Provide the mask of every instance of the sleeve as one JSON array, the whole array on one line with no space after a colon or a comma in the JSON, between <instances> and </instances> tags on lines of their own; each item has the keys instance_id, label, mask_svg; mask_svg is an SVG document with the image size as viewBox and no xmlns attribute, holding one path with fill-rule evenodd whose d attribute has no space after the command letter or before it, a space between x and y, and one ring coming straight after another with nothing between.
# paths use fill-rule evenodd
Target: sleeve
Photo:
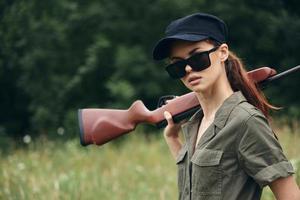
<instances>
[{"instance_id":1,"label":"sleeve","mask_svg":"<svg viewBox=\"0 0 300 200\"><path fill-rule=\"evenodd\" d=\"M281 177L287 177L293 174L294 170L291 164L287 159L283 152L281 147L273 132L268 123L265 117L260 115L253 115L245 122L244 127L238 146L238 155L239 161L242 167L249 176L250 176L262 187Z\"/></svg>"}]
</instances>

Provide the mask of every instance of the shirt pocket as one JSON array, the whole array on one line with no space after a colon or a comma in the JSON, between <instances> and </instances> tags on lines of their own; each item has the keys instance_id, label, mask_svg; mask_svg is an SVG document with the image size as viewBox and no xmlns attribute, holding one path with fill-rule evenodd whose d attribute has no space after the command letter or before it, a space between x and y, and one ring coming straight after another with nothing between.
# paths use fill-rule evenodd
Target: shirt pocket
<instances>
[{"instance_id":1,"label":"shirt pocket","mask_svg":"<svg viewBox=\"0 0 300 200\"><path fill-rule=\"evenodd\" d=\"M216 200L218 197L217 196L221 197L222 185L222 172L221 168L220 163L223 153L223 151L214 150L206 149L201 149L195 151L194 155L192 156L191 161L193 163L192 180L192 189L193 193L197 196L215 196Z\"/></svg>"},{"instance_id":2,"label":"shirt pocket","mask_svg":"<svg viewBox=\"0 0 300 200\"><path fill-rule=\"evenodd\" d=\"M179 195L180 197L184 189L186 177L186 163L187 157L187 146L185 145L179 152L177 157L176 159L176 163L178 167L178 185Z\"/></svg>"}]
</instances>

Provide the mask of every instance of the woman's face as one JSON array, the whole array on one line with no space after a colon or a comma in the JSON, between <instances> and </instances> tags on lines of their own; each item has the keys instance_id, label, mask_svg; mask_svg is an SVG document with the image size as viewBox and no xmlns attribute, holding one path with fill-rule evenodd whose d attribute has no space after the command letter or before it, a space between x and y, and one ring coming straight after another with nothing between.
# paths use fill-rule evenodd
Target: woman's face
<instances>
[{"instance_id":1,"label":"woman's face","mask_svg":"<svg viewBox=\"0 0 300 200\"><path fill-rule=\"evenodd\" d=\"M191 67L187 64L185 68L186 74L181 80L187 88L195 92L201 93L213 87L219 81L221 76L226 74L224 63L228 56L228 47L226 44L222 44L217 50L210 53L209 56L211 64L209 67L201 71L193 71ZM181 41L179 40L174 42L171 49L170 57L170 62L173 63L178 61L182 59L186 59L193 55L193 54L210 50L215 47L213 44L207 41L193 42Z\"/></svg>"}]
</instances>

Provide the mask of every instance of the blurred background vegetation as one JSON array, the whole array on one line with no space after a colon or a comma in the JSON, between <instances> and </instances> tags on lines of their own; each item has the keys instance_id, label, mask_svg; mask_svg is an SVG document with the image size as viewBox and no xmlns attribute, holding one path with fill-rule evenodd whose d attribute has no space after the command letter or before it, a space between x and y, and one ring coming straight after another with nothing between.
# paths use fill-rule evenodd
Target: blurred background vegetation
<instances>
[{"instance_id":1,"label":"blurred background vegetation","mask_svg":"<svg viewBox=\"0 0 300 200\"><path fill-rule=\"evenodd\" d=\"M138 1L110 0L53 0L49 1L27 0L0 0L0 78L0 135L15 138L26 135L36 136L42 134L56 137L58 132L76 136L78 130L76 113L78 108L91 107L127 109L135 99L141 99L150 110L155 108L158 98L163 95L170 94L180 95L188 92L180 82L171 80L164 71L164 63L157 63L152 61L151 54L153 46L162 35L167 24L172 20L194 12L207 12L217 15L227 23L229 28L229 45L244 61L248 70L262 66L269 66L274 68L279 72L295 66L300 63L299 59L300 39L300 2L295 0L270 0L266 1L256 0L230 0L226 1L206 0L142 0ZM279 113L295 120L300 120L300 98L299 87L300 79L299 75L292 75L272 86L265 92L273 104L285 107Z\"/></svg>"},{"instance_id":2,"label":"blurred background vegetation","mask_svg":"<svg viewBox=\"0 0 300 200\"><path fill-rule=\"evenodd\" d=\"M96 150L84 150L73 142L78 142L77 108L91 107L127 109L136 99L141 99L150 110L155 109L159 97L168 94L181 95L188 92L180 82L171 80L164 71L164 63L152 61L152 48L162 35L166 26L174 19L196 12L207 12L218 16L226 22L229 28L229 47L240 56L249 70L263 66L269 66L280 72L299 64L300 34L300 2L295 0L230 0L226 1L208 0L141 0L137 1L121 0L53 0L49 1L27 0L0 0L0 152L9 153L0 160L2 171L0 180L3 184L0 191L0 198L14 194L10 199L23 199L29 195L28 200L36 197L26 193L23 186L41 182L38 178L42 173L38 168L46 168L47 173L53 177L54 184L44 190L61 189L56 181L70 180L63 190L63 196L75 191L80 181L88 181L88 175L75 175L81 170L90 168L89 164L70 170L71 175L61 175L60 171L72 168L74 164L87 157L96 159ZM280 111L272 114L276 119L275 123L287 126L291 134L287 134L286 146L294 139L298 142L300 111L299 75L294 74L279 82L273 84L265 90L267 96L273 104L284 107ZM105 147L116 154L114 160L118 160L119 148L129 153L135 151L125 145L118 147ZM159 148L155 153L167 153L166 147L159 147L161 138L152 143L146 138L150 148ZM130 144L137 146L137 160L142 159L149 149L139 148L137 140ZM173 191L166 190L171 194L161 192L156 199L173 199ZM140 132L158 133L158 131L146 125ZM162 180L153 182L152 194L157 188L153 185L163 185ZM111 157L111 152L102 153L102 160ZM21 176L26 170L36 172L25 177ZM116 171L108 171L107 177L116 176ZM103 192L107 192L113 185L105 185ZM96 190L102 183L94 180ZM43 196L43 187L35 191ZM170 159L163 157L152 157L157 160ZM82 195L86 187L76 191ZM54 193L53 199L64 197ZM111 165L105 165L107 169L115 170ZM138 172L142 173L144 169L137 167ZM145 177L138 179L142 185ZM98 165L104 165L99 157ZM65 143L66 147L55 149ZM37 139L37 143L31 143L32 139ZM146 188L152 184L138 186ZM174 184L172 180L167 179L168 183ZM44 161L34 164L34 160ZM164 174L156 174L160 179ZM87 191L89 196L95 191ZM175 171L169 171L173 177ZM56 139L56 144L49 140ZM289 158L296 158L295 153ZM122 169L122 162L117 167ZM133 177L130 173L125 177ZM136 199L128 195L128 199ZM160 173L166 172L159 168ZM70 159L64 160L64 155ZM20 145L25 148L19 150ZM66 160L65 164L58 164ZM175 167L169 164L165 166ZM69 196L65 198L75 199ZM59 167L50 168L55 165Z\"/></svg>"}]
</instances>

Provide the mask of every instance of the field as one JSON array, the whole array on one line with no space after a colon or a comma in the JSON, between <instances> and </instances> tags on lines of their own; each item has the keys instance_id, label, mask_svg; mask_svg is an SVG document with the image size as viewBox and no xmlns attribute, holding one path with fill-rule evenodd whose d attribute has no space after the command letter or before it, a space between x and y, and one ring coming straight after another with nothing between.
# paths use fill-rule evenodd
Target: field
<instances>
[{"instance_id":1,"label":"field","mask_svg":"<svg viewBox=\"0 0 300 200\"><path fill-rule=\"evenodd\" d=\"M164 200L177 199L177 187L176 166L160 133L146 137L137 130L134 133L127 135L125 139L115 141L100 147L94 146L83 147L79 145L78 139L69 140L65 142L56 142L41 138L28 144L28 148L16 149L6 154L2 154L0 160L0 199L10 200L37 199L41 200L58 199L82 199L139 200L137 199L150 200L157 199ZM289 128L280 128L277 132L284 150L295 167L300 166L299 158L300 146L300 139L299 134L292 133ZM263 200L270 200L274 199L268 187L264 192ZM300 182L300 170L298 169L297 176L298 185Z\"/></svg>"}]
</instances>

